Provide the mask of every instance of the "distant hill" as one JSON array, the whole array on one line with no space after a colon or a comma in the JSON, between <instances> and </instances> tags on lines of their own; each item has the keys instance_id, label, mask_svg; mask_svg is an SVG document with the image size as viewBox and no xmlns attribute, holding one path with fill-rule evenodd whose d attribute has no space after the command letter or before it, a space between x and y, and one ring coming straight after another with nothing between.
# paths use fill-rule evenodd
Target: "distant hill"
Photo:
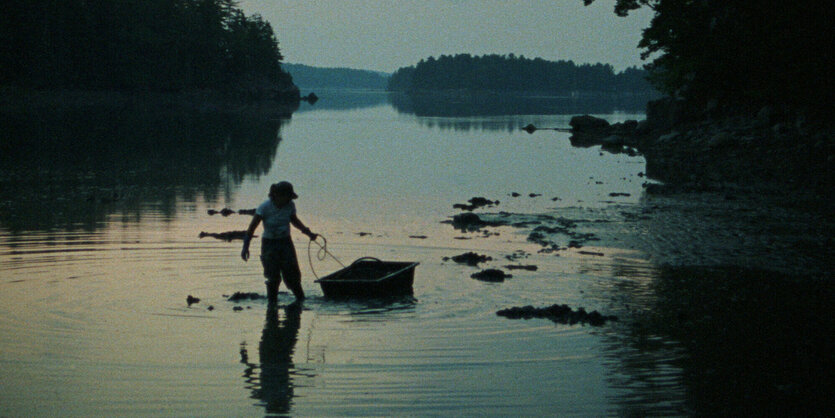
<instances>
[{"instance_id":1,"label":"distant hill","mask_svg":"<svg viewBox=\"0 0 835 418\"><path fill-rule=\"evenodd\" d=\"M390 74L376 71L342 68L331 68L315 67L299 64L282 63L282 68L291 74L294 82L300 89L304 90L328 88L367 89L385 89L389 80Z\"/></svg>"}]
</instances>

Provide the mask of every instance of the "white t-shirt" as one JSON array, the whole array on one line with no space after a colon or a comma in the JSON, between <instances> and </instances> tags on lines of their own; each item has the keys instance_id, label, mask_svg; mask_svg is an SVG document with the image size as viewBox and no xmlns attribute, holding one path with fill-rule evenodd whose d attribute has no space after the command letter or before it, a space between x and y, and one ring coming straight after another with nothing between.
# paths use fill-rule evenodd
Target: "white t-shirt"
<instances>
[{"instance_id":1,"label":"white t-shirt","mask_svg":"<svg viewBox=\"0 0 835 418\"><path fill-rule=\"evenodd\" d=\"M294 202L291 201L280 208L276 207L271 200L267 200L256 209L256 214L262 217L264 226L264 231L263 238L270 239L290 238L290 220L292 216L296 214L296 208Z\"/></svg>"}]
</instances>

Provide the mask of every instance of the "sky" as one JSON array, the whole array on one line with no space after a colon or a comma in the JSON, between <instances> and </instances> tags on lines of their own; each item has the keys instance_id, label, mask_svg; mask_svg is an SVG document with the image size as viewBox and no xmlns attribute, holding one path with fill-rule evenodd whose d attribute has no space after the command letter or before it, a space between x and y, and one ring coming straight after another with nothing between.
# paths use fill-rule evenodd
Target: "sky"
<instances>
[{"instance_id":1,"label":"sky","mask_svg":"<svg viewBox=\"0 0 835 418\"><path fill-rule=\"evenodd\" d=\"M323 67L338 67L364 69L391 73L399 68L416 64L419 60L434 56L468 53L473 55L506 54L551 60L571 60L577 63L603 63L613 65L616 71L643 64L637 46L643 29L649 25L652 15L649 9L638 10L625 17L617 17L613 11L615 0L598 0L590 6L584 6L582 0L238 0L238 6L248 15L259 14L273 25L285 62Z\"/></svg>"}]
</instances>

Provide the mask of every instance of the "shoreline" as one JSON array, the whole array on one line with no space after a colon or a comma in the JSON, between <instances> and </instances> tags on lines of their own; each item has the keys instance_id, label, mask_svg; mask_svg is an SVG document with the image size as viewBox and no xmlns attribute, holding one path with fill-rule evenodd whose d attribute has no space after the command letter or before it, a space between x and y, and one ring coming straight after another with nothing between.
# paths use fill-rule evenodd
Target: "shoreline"
<instances>
[{"instance_id":1,"label":"shoreline","mask_svg":"<svg viewBox=\"0 0 835 418\"><path fill-rule=\"evenodd\" d=\"M831 189L835 183L835 174L831 169L835 156L835 129L815 122L802 113L766 106L754 114L715 112L711 115L692 117L680 103L667 99L648 103L646 120L611 124L590 115L576 116L571 121L572 145L584 147L599 145L608 152L641 153L647 161L646 177L663 182L664 186L652 185L650 192L665 192L661 189L680 191L724 191L781 194L802 194L828 205L825 196L817 196Z\"/></svg>"}]
</instances>

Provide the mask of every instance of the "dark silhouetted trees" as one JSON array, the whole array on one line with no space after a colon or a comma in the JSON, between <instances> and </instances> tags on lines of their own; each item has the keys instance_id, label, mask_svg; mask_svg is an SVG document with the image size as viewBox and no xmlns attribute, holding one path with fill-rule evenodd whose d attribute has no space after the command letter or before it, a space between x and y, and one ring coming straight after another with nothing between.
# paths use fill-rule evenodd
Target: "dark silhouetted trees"
<instances>
[{"instance_id":1,"label":"dark silhouetted trees","mask_svg":"<svg viewBox=\"0 0 835 418\"><path fill-rule=\"evenodd\" d=\"M483 91L546 92L556 94L585 93L626 94L651 94L655 91L645 79L645 70L631 68L617 74L611 65L597 64L586 64L578 65L571 61L547 61L540 58L528 59L523 56L501 55L472 56L467 53L453 56L443 55L438 58L430 57L413 66L398 69L392 76L387 89L394 91L466 90Z\"/></svg>"},{"instance_id":2,"label":"dark silhouetted trees","mask_svg":"<svg viewBox=\"0 0 835 418\"><path fill-rule=\"evenodd\" d=\"M644 59L653 58L647 68L651 73L650 79L663 92L695 102L714 100L724 103L783 103L793 105L823 105L832 103L831 61L835 45L835 31L831 30L835 17L835 10L830 3L819 0L799 0L791 2L772 0L757 1L739 0L616 0L615 13L622 16L637 8L649 6L656 14L645 32L639 44ZM588 5L595 0L583 0Z\"/></svg>"},{"instance_id":3,"label":"dark silhouetted trees","mask_svg":"<svg viewBox=\"0 0 835 418\"><path fill-rule=\"evenodd\" d=\"M288 92L294 89L291 77L280 69L281 56L272 26L258 15L246 16L229 0L29 0L7 2L0 17L0 85L50 89L94 89L145 91L180 91L194 89L207 89L232 91L249 90Z\"/></svg>"}]
</instances>

